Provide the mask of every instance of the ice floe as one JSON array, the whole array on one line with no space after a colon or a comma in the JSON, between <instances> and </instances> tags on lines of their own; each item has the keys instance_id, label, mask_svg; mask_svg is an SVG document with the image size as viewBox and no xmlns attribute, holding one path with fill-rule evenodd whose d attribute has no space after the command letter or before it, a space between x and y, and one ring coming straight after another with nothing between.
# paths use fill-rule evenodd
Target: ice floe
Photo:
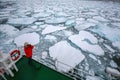
<instances>
[{"instance_id":1,"label":"ice floe","mask_svg":"<svg viewBox=\"0 0 120 80\"><path fill-rule=\"evenodd\" d=\"M117 26L120 28L120 22L115 22L117 23L113 22L115 23L111 23L112 25Z\"/></svg>"},{"instance_id":2,"label":"ice floe","mask_svg":"<svg viewBox=\"0 0 120 80\"><path fill-rule=\"evenodd\" d=\"M116 68L118 67L116 63L112 60L110 62L111 67Z\"/></svg>"},{"instance_id":3,"label":"ice floe","mask_svg":"<svg viewBox=\"0 0 120 80\"><path fill-rule=\"evenodd\" d=\"M69 15L63 12L57 12L55 15L55 17L68 17Z\"/></svg>"},{"instance_id":4,"label":"ice floe","mask_svg":"<svg viewBox=\"0 0 120 80\"><path fill-rule=\"evenodd\" d=\"M38 18L43 18L48 17L52 14L51 13L43 12L42 13L34 14L33 17Z\"/></svg>"},{"instance_id":5,"label":"ice floe","mask_svg":"<svg viewBox=\"0 0 120 80\"><path fill-rule=\"evenodd\" d=\"M12 36L16 35L19 31L19 30L14 27L10 25L5 24L1 24L3 25L0 25L0 31L7 34L7 35Z\"/></svg>"},{"instance_id":6,"label":"ice floe","mask_svg":"<svg viewBox=\"0 0 120 80\"><path fill-rule=\"evenodd\" d=\"M53 46L49 48L49 53L51 57L55 60L56 59L59 61L61 61L56 64L56 65L58 69L58 70L66 72L73 68L82 61L83 61L85 57L81 52L81 51L76 49L70 45L67 41L61 41L59 42ZM69 66L63 65L62 63L69 65ZM69 67L70 65L72 67Z\"/></svg>"},{"instance_id":7,"label":"ice floe","mask_svg":"<svg viewBox=\"0 0 120 80\"><path fill-rule=\"evenodd\" d=\"M120 18L110 17L108 18L111 20L116 21L120 21Z\"/></svg>"},{"instance_id":8,"label":"ice floe","mask_svg":"<svg viewBox=\"0 0 120 80\"><path fill-rule=\"evenodd\" d=\"M64 34L64 35L69 37L69 36L73 35L73 32L65 30L63 30Z\"/></svg>"},{"instance_id":9,"label":"ice floe","mask_svg":"<svg viewBox=\"0 0 120 80\"><path fill-rule=\"evenodd\" d=\"M45 23L50 24L58 24L65 23L67 20L67 18L63 17L57 17L55 18L56 17L45 20Z\"/></svg>"},{"instance_id":10,"label":"ice floe","mask_svg":"<svg viewBox=\"0 0 120 80\"><path fill-rule=\"evenodd\" d=\"M94 55L90 54L89 53L89 57L90 57L95 60L97 61L97 59Z\"/></svg>"},{"instance_id":11,"label":"ice floe","mask_svg":"<svg viewBox=\"0 0 120 80\"><path fill-rule=\"evenodd\" d=\"M24 43L27 42L28 42L34 45L39 43L40 40L38 39L40 38L39 34L38 34L34 32L33 33L29 33L23 34L19 36L14 39L14 43L18 46L24 46Z\"/></svg>"},{"instance_id":12,"label":"ice floe","mask_svg":"<svg viewBox=\"0 0 120 80\"><path fill-rule=\"evenodd\" d=\"M61 30L66 29L66 27L62 27L58 26L48 25L42 32L42 34L47 34L57 31Z\"/></svg>"},{"instance_id":13,"label":"ice floe","mask_svg":"<svg viewBox=\"0 0 120 80\"><path fill-rule=\"evenodd\" d=\"M50 41L51 42L56 42L57 38L54 36L50 35L46 35L45 39Z\"/></svg>"},{"instance_id":14,"label":"ice floe","mask_svg":"<svg viewBox=\"0 0 120 80\"><path fill-rule=\"evenodd\" d=\"M73 19L69 19L71 20L67 20L65 24L65 26L75 26L76 25L76 21Z\"/></svg>"},{"instance_id":15,"label":"ice floe","mask_svg":"<svg viewBox=\"0 0 120 80\"><path fill-rule=\"evenodd\" d=\"M105 44L103 45L109 50L114 53L116 51L109 46L110 45Z\"/></svg>"},{"instance_id":16,"label":"ice floe","mask_svg":"<svg viewBox=\"0 0 120 80\"><path fill-rule=\"evenodd\" d=\"M96 16L92 18L96 20L98 21L106 22L110 21L100 16Z\"/></svg>"},{"instance_id":17,"label":"ice floe","mask_svg":"<svg viewBox=\"0 0 120 80\"><path fill-rule=\"evenodd\" d=\"M118 48L119 50L120 48L120 41L115 41L117 42L112 42L112 44L113 46Z\"/></svg>"},{"instance_id":18,"label":"ice floe","mask_svg":"<svg viewBox=\"0 0 120 80\"><path fill-rule=\"evenodd\" d=\"M76 29L79 31L82 30L86 29L93 26L96 26L96 24L87 22L84 22L84 23L76 25L75 28Z\"/></svg>"},{"instance_id":19,"label":"ice floe","mask_svg":"<svg viewBox=\"0 0 120 80\"><path fill-rule=\"evenodd\" d=\"M36 19L31 17L32 18L28 17L30 18L9 18L7 23L15 26L26 26L32 24L35 20L36 22Z\"/></svg>"},{"instance_id":20,"label":"ice floe","mask_svg":"<svg viewBox=\"0 0 120 80\"><path fill-rule=\"evenodd\" d=\"M110 67L106 67L106 71L107 73L117 77L120 77L120 72L116 69Z\"/></svg>"},{"instance_id":21,"label":"ice floe","mask_svg":"<svg viewBox=\"0 0 120 80\"><path fill-rule=\"evenodd\" d=\"M71 41L83 50L94 54L97 55L101 56L104 55L104 50L97 44L98 42L97 38L92 35L91 33L84 31L80 31L78 35L74 35L69 37L70 42Z\"/></svg>"}]
</instances>

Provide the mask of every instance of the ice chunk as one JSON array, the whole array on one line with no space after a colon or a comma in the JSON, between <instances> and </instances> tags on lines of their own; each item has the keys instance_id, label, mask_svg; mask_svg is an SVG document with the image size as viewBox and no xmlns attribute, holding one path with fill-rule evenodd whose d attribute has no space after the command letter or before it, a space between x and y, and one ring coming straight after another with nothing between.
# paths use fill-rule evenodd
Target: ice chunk
<instances>
[{"instance_id":1,"label":"ice chunk","mask_svg":"<svg viewBox=\"0 0 120 80\"><path fill-rule=\"evenodd\" d=\"M92 18L98 21L108 22L109 20L106 19L100 16L96 16Z\"/></svg>"},{"instance_id":2,"label":"ice chunk","mask_svg":"<svg viewBox=\"0 0 120 80\"><path fill-rule=\"evenodd\" d=\"M51 41L52 42L56 42L57 38L54 36L48 35L44 38Z\"/></svg>"},{"instance_id":3,"label":"ice chunk","mask_svg":"<svg viewBox=\"0 0 120 80\"><path fill-rule=\"evenodd\" d=\"M69 15L63 12L58 12L54 15L57 17L68 17Z\"/></svg>"},{"instance_id":4,"label":"ice chunk","mask_svg":"<svg viewBox=\"0 0 120 80\"><path fill-rule=\"evenodd\" d=\"M85 57L81 52L81 51L78 50L74 48L66 41L62 41L49 48L49 52L51 57L53 57L53 59L58 59L56 60L61 61L57 63L57 67L59 71L60 70L66 72L73 68L82 61L83 61ZM63 65L62 63L69 65L69 66ZM70 65L72 67L69 67Z\"/></svg>"},{"instance_id":5,"label":"ice chunk","mask_svg":"<svg viewBox=\"0 0 120 80\"><path fill-rule=\"evenodd\" d=\"M95 60L97 61L97 59L94 55L90 54L89 53L89 57L90 57Z\"/></svg>"},{"instance_id":6,"label":"ice chunk","mask_svg":"<svg viewBox=\"0 0 120 80\"><path fill-rule=\"evenodd\" d=\"M76 29L79 31L82 30L86 29L93 26L96 26L96 24L87 22L84 22L84 23L76 25L75 28Z\"/></svg>"},{"instance_id":7,"label":"ice chunk","mask_svg":"<svg viewBox=\"0 0 120 80\"><path fill-rule=\"evenodd\" d=\"M32 33L27 33L19 36L14 39L14 44L15 42L17 46L24 46L24 43L27 42L28 42L34 45L39 43L40 40L39 39L40 36L38 36L40 35L34 32Z\"/></svg>"},{"instance_id":8,"label":"ice chunk","mask_svg":"<svg viewBox=\"0 0 120 80\"><path fill-rule=\"evenodd\" d=\"M0 25L0 31L5 33L10 36L16 35L19 31L19 30L10 25L2 24L4 25Z\"/></svg>"},{"instance_id":9,"label":"ice chunk","mask_svg":"<svg viewBox=\"0 0 120 80\"><path fill-rule=\"evenodd\" d=\"M43 12L41 13L32 15L34 16L32 17L39 18L43 18L48 17L52 14L51 13Z\"/></svg>"},{"instance_id":10,"label":"ice chunk","mask_svg":"<svg viewBox=\"0 0 120 80\"><path fill-rule=\"evenodd\" d=\"M96 12L97 13L93 12L85 12L87 13L82 13L86 15L97 16L99 14Z\"/></svg>"},{"instance_id":11,"label":"ice chunk","mask_svg":"<svg viewBox=\"0 0 120 80\"><path fill-rule=\"evenodd\" d=\"M120 27L120 22L115 22L117 23L110 23L113 25Z\"/></svg>"},{"instance_id":12,"label":"ice chunk","mask_svg":"<svg viewBox=\"0 0 120 80\"><path fill-rule=\"evenodd\" d=\"M116 69L110 67L106 67L106 71L107 73L117 77L120 77L120 72Z\"/></svg>"},{"instance_id":13,"label":"ice chunk","mask_svg":"<svg viewBox=\"0 0 120 80\"><path fill-rule=\"evenodd\" d=\"M111 59L110 64L111 66L115 68L117 68L118 67L116 63L112 60Z\"/></svg>"},{"instance_id":14,"label":"ice chunk","mask_svg":"<svg viewBox=\"0 0 120 80\"><path fill-rule=\"evenodd\" d=\"M105 44L103 45L112 52L114 53L116 51L109 46L110 45Z\"/></svg>"},{"instance_id":15,"label":"ice chunk","mask_svg":"<svg viewBox=\"0 0 120 80\"><path fill-rule=\"evenodd\" d=\"M116 41L112 43L113 46L118 48L119 50L120 48L120 41Z\"/></svg>"},{"instance_id":16,"label":"ice chunk","mask_svg":"<svg viewBox=\"0 0 120 80\"><path fill-rule=\"evenodd\" d=\"M26 26L31 24L35 21L37 20L34 18L10 18L10 20L9 18L7 23L15 26L22 26L20 25Z\"/></svg>"},{"instance_id":17,"label":"ice chunk","mask_svg":"<svg viewBox=\"0 0 120 80\"><path fill-rule=\"evenodd\" d=\"M71 20L67 20L65 24L65 26L75 26L76 24L75 20L73 19L69 19Z\"/></svg>"},{"instance_id":18,"label":"ice chunk","mask_svg":"<svg viewBox=\"0 0 120 80\"><path fill-rule=\"evenodd\" d=\"M118 21L119 23L120 19L120 18L112 17L108 18L114 21Z\"/></svg>"},{"instance_id":19,"label":"ice chunk","mask_svg":"<svg viewBox=\"0 0 120 80\"><path fill-rule=\"evenodd\" d=\"M70 40L79 47L83 50L94 54L97 55L101 56L104 55L104 52L101 47L97 44L98 42L97 38L93 36L93 35L88 32L84 31L80 31L78 35L74 35L69 37L69 41Z\"/></svg>"},{"instance_id":20,"label":"ice chunk","mask_svg":"<svg viewBox=\"0 0 120 80\"><path fill-rule=\"evenodd\" d=\"M49 25L49 26L46 27L42 32L42 34L46 34L54 32L60 30L66 29L66 27L62 27Z\"/></svg>"},{"instance_id":21,"label":"ice chunk","mask_svg":"<svg viewBox=\"0 0 120 80\"><path fill-rule=\"evenodd\" d=\"M53 18L45 20L45 23L50 24L56 24L65 23L67 19L68 18L62 17L56 17L58 18Z\"/></svg>"},{"instance_id":22,"label":"ice chunk","mask_svg":"<svg viewBox=\"0 0 120 80\"><path fill-rule=\"evenodd\" d=\"M93 19L87 19L87 21L91 23L98 24L100 22Z\"/></svg>"},{"instance_id":23,"label":"ice chunk","mask_svg":"<svg viewBox=\"0 0 120 80\"><path fill-rule=\"evenodd\" d=\"M35 25L30 27L33 29L37 29L39 27Z\"/></svg>"},{"instance_id":24,"label":"ice chunk","mask_svg":"<svg viewBox=\"0 0 120 80\"><path fill-rule=\"evenodd\" d=\"M47 58L48 54L45 50L43 53L42 51L42 59L43 59Z\"/></svg>"},{"instance_id":25,"label":"ice chunk","mask_svg":"<svg viewBox=\"0 0 120 80\"><path fill-rule=\"evenodd\" d=\"M73 35L73 32L65 30L63 30L65 36L69 36Z\"/></svg>"}]
</instances>

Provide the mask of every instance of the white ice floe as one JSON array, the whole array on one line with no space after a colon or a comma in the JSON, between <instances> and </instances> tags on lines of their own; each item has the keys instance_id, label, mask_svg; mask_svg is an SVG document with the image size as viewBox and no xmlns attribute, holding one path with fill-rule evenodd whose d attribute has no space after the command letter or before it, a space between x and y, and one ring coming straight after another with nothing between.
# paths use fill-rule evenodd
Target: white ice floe
<instances>
[{"instance_id":1,"label":"white ice floe","mask_svg":"<svg viewBox=\"0 0 120 80\"><path fill-rule=\"evenodd\" d=\"M30 27L33 29L37 29L39 27L35 25Z\"/></svg>"},{"instance_id":2,"label":"white ice floe","mask_svg":"<svg viewBox=\"0 0 120 80\"><path fill-rule=\"evenodd\" d=\"M40 58L44 59L47 58L48 54L45 50L44 52L40 53L42 54L42 57Z\"/></svg>"},{"instance_id":3,"label":"white ice floe","mask_svg":"<svg viewBox=\"0 0 120 80\"><path fill-rule=\"evenodd\" d=\"M94 54L97 55L101 56L104 55L104 50L97 44L98 42L97 38L92 35L91 33L84 31L80 31L78 35L74 35L69 37L69 41L70 40L79 47L83 50Z\"/></svg>"},{"instance_id":4,"label":"white ice floe","mask_svg":"<svg viewBox=\"0 0 120 80\"><path fill-rule=\"evenodd\" d=\"M62 27L58 26L48 25L42 32L42 34L47 34L57 31L61 30L66 29L66 27Z\"/></svg>"},{"instance_id":5,"label":"white ice floe","mask_svg":"<svg viewBox=\"0 0 120 80\"><path fill-rule=\"evenodd\" d=\"M120 19L120 18L110 17L108 18L114 21L118 21L119 23Z\"/></svg>"},{"instance_id":6,"label":"white ice floe","mask_svg":"<svg viewBox=\"0 0 120 80\"><path fill-rule=\"evenodd\" d=\"M87 19L87 21L91 23L98 24L100 22L93 19Z\"/></svg>"},{"instance_id":7,"label":"white ice floe","mask_svg":"<svg viewBox=\"0 0 120 80\"><path fill-rule=\"evenodd\" d=\"M93 26L96 26L96 24L87 22L85 22L81 24L77 24L75 27L75 29L79 30L78 31L86 29Z\"/></svg>"},{"instance_id":8,"label":"white ice floe","mask_svg":"<svg viewBox=\"0 0 120 80\"><path fill-rule=\"evenodd\" d=\"M95 76L86 76L86 80L104 80L102 78Z\"/></svg>"},{"instance_id":9,"label":"white ice floe","mask_svg":"<svg viewBox=\"0 0 120 80\"><path fill-rule=\"evenodd\" d=\"M73 35L73 32L65 30L63 30L64 34L64 35L69 37L69 36Z\"/></svg>"},{"instance_id":10,"label":"white ice floe","mask_svg":"<svg viewBox=\"0 0 120 80\"><path fill-rule=\"evenodd\" d=\"M96 16L92 18L98 21L108 22L109 20L106 19L100 16Z\"/></svg>"},{"instance_id":11,"label":"white ice floe","mask_svg":"<svg viewBox=\"0 0 120 80\"><path fill-rule=\"evenodd\" d=\"M33 17L38 18L43 18L48 17L52 14L47 12L41 12L43 13L34 14Z\"/></svg>"},{"instance_id":12,"label":"white ice floe","mask_svg":"<svg viewBox=\"0 0 120 80\"><path fill-rule=\"evenodd\" d=\"M34 32L32 33L27 33L19 36L14 39L14 43L18 46L24 46L24 43L27 42L28 42L34 45L39 43L40 40L39 39L40 36L38 36L40 35Z\"/></svg>"},{"instance_id":13,"label":"white ice floe","mask_svg":"<svg viewBox=\"0 0 120 80\"><path fill-rule=\"evenodd\" d=\"M35 25L43 25L45 23L43 22L35 22Z\"/></svg>"},{"instance_id":14,"label":"white ice floe","mask_svg":"<svg viewBox=\"0 0 120 80\"><path fill-rule=\"evenodd\" d=\"M63 41L59 42L53 46L49 48L49 53L51 57L55 60L57 59L57 60L61 62L57 62L56 65L58 69L58 70L66 72L73 68L82 61L83 61L85 57L81 52L81 51L76 49L70 45L67 41ZM65 65L61 64L63 63L67 65ZM70 65L72 67L69 67ZM67 66L68 64L69 66Z\"/></svg>"},{"instance_id":15,"label":"white ice floe","mask_svg":"<svg viewBox=\"0 0 120 80\"><path fill-rule=\"evenodd\" d=\"M106 71L107 73L117 77L120 77L120 72L116 69L110 67L106 67Z\"/></svg>"},{"instance_id":16,"label":"white ice floe","mask_svg":"<svg viewBox=\"0 0 120 80\"><path fill-rule=\"evenodd\" d=\"M14 27L10 25L2 24L4 25L0 25L0 31L7 34L7 35L12 36L16 35L19 31L19 30Z\"/></svg>"},{"instance_id":17,"label":"white ice floe","mask_svg":"<svg viewBox=\"0 0 120 80\"><path fill-rule=\"evenodd\" d=\"M54 36L48 35L44 38L47 40L48 40L52 42L56 42L57 40L58 39Z\"/></svg>"},{"instance_id":18,"label":"white ice floe","mask_svg":"<svg viewBox=\"0 0 120 80\"><path fill-rule=\"evenodd\" d=\"M103 45L109 50L114 53L116 51L109 46L110 45L105 44Z\"/></svg>"},{"instance_id":19,"label":"white ice floe","mask_svg":"<svg viewBox=\"0 0 120 80\"><path fill-rule=\"evenodd\" d=\"M69 15L63 12L57 12L56 14L55 12L55 17L68 17Z\"/></svg>"},{"instance_id":20,"label":"white ice floe","mask_svg":"<svg viewBox=\"0 0 120 80\"><path fill-rule=\"evenodd\" d=\"M24 26L32 24L35 20L36 22L36 19L34 18L27 17L29 18L25 17L27 18L12 18L8 19L8 22L7 23L15 26L19 26L24 25Z\"/></svg>"},{"instance_id":21,"label":"white ice floe","mask_svg":"<svg viewBox=\"0 0 120 80\"><path fill-rule=\"evenodd\" d=\"M94 16L97 16L99 14L96 12L85 12L87 13L82 13L82 14Z\"/></svg>"},{"instance_id":22,"label":"white ice floe","mask_svg":"<svg viewBox=\"0 0 120 80\"><path fill-rule=\"evenodd\" d=\"M65 26L75 26L76 25L76 21L73 19L69 19L71 20L67 20L65 24Z\"/></svg>"},{"instance_id":23,"label":"white ice floe","mask_svg":"<svg viewBox=\"0 0 120 80\"><path fill-rule=\"evenodd\" d=\"M117 23L111 23L112 25L117 26L120 28L120 22L115 22Z\"/></svg>"},{"instance_id":24,"label":"white ice floe","mask_svg":"<svg viewBox=\"0 0 120 80\"><path fill-rule=\"evenodd\" d=\"M90 54L89 53L89 57L90 57L95 60L97 61L97 59L94 55Z\"/></svg>"},{"instance_id":25,"label":"white ice floe","mask_svg":"<svg viewBox=\"0 0 120 80\"><path fill-rule=\"evenodd\" d=\"M63 17L57 17L55 18L56 17L45 20L45 23L50 24L56 24L65 23L67 20L67 18Z\"/></svg>"},{"instance_id":26,"label":"white ice floe","mask_svg":"<svg viewBox=\"0 0 120 80\"><path fill-rule=\"evenodd\" d=\"M111 67L117 68L118 67L116 63L112 60L110 62Z\"/></svg>"},{"instance_id":27,"label":"white ice floe","mask_svg":"<svg viewBox=\"0 0 120 80\"><path fill-rule=\"evenodd\" d=\"M120 48L120 41L115 41L117 42L112 42L112 44L113 46L118 48L119 50Z\"/></svg>"}]
</instances>

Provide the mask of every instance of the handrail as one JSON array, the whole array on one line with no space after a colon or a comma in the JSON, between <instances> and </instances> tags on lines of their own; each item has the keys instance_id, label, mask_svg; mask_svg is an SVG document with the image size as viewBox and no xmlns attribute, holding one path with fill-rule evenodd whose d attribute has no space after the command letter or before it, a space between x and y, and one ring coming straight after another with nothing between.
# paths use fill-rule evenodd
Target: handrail
<instances>
[{"instance_id":1,"label":"handrail","mask_svg":"<svg viewBox=\"0 0 120 80\"><path fill-rule=\"evenodd\" d=\"M82 72L84 74L88 76L94 76L88 73L88 72L81 69L78 69L78 68L74 68L73 67L67 64L63 63L63 62L59 61L57 59L55 59L55 63L57 63L55 66L55 67L58 67L58 65L57 64L60 63L68 67L73 68L71 73L68 72L68 73L63 72L57 69L54 69L55 70L63 74L66 75L70 77L72 76L72 78L76 80L76 79L84 80L85 79L85 77L77 73L77 72L75 72L76 71ZM49 63L46 59L53 60L50 57L47 57L46 59L41 59L46 62ZM53 69L53 68L47 65L49 67ZM105 79L102 77L99 76L101 78ZM89 80L92 80L92 79L89 79ZM74 70L76 70L74 71ZM44 56L44 55L43 55ZM41 61L40 61L41 62ZM44 64L44 63L43 63ZM45 64L46 65L46 64Z\"/></svg>"},{"instance_id":2,"label":"handrail","mask_svg":"<svg viewBox=\"0 0 120 80\"><path fill-rule=\"evenodd\" d=\"M88 73L90 73L81 69L78 69L78 68L74 68L72 66L69 65L57 60L57 59L55 60L52 59L52 58L47 56L47 58L44 59L42 59L42 57L41 58L39 58L39 60L36 60L42 64L43 64L49 67L49 68L51 68L55 70L58 72L62 73L63 74L67 76L68 76L74 79L74 80L80 79L80 80L84 80L86 78L84 77L85 74L86 76L94 76ZM57 67L58 65L57 65L58 63L60 63L68 67L73 68L71 71L72 71L71 73L68 72L66 73L66 72L63 72L57 69ZM54 65L54 67L56 67L56 68L51 67L47 65L46 63L50 64L50 62L49 61L51 60L51 61L56 61L54 63L57 63L57 64ZM84 74L83 76L77 73L79 71L79 72L82 72ZM105 79L103 77L99 76L100 78ZM35 53L37 50L34 50ZM44 62L40 61L43 60ZM92 80L92 79L89 79L89 80ZM44 55L41 55L44 56ZM47 61L47 60L49 60ZM47 62L45 63L45 62ZM75 71L77 71L75 72ZM19 48L20 49L20 48ZM41 60L40 59L41 59Z\"/></svg>"}]
</instances>

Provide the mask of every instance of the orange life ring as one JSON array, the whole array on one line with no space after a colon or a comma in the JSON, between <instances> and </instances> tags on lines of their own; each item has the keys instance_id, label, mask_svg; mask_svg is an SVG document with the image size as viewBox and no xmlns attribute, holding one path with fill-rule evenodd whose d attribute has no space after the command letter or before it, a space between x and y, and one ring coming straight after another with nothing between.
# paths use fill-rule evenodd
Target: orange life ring
<instances>
[{"instance_id":1,"label":"orange life ring","mask_svg":"<svg viewBox=\"0 0 120 80\"><path fill-rule=\"evenodd\" d=\"M10 54L13 61L17 60L20 56L20 50L16 50L18 49L14 50L10 53Z\"/></svg>"}]
</instances>

